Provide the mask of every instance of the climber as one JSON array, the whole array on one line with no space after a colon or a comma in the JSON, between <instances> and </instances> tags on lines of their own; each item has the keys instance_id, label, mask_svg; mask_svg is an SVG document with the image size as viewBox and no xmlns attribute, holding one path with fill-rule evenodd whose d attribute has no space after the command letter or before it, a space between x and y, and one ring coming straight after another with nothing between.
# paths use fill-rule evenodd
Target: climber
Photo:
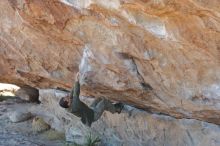
<instances>
[{"instance_id":1,"label":"climber","mask_svg":"<svg viewBox=\"0 0 220 146\"><path fill-rule=\"evenodd\" d=\"M90 127L92 123L98 120L101 116L104 111L109 111L112 113L120 113L123 108L123 104L122 103L118 103L114 104L108 100L104 98L99 98L94 101L90 107L89 107L79 99L80 92L79 73L78 74L77 72L75 85L68 96L61 98L59 102L59 105L64 108L67 108L69 112L73 113L76 116L81 118L82 123Z\"/></svg>"}]
</instances>

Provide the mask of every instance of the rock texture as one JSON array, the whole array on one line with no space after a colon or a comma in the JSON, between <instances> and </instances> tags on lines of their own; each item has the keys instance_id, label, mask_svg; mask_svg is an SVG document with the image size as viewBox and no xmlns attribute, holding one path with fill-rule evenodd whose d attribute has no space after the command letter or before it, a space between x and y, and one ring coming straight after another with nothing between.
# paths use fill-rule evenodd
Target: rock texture
<instances>
[{"instance_id":1,"label":"rock texture","mask_svg":"<svg viewBox=\"0 0 220 146\"><path fill-rule=\"evenodd\" d=\"M80 71L81 75L82 91L82 95L99 96L104 96L112 100L120 101L157 113L168 114L177 118L192 118L210 122L220 124L220 20L220 4L219 0L115 0L108 1L103 0L1 0L0 6L0 81L20 85L27 85L40 88L59 88L70 89L76 72Z\"/></svg>"},{"instance_id":2,"label":"rock texture","mask_svg":"<svg viewBox=\"0 0 220 146\"><path fill-rule=\"evenodd\" d=\"M22 87L15 92L15 95L20 98L26 101L33 102L39 102L38 97L39 99L39 91L36 89L32 87L28 86L23 86L25 87Z\"/></svg>"},{"instance_id":3,"label":"rock texture","mask_svg":"<svg viewBox=\"0 0 220 146\"><path fill-rule=\"evenodd\" d=\"M17 99L9 99L9 100L2 102L0 102L0 146L63 146L65 142L62 134L59 133L52 130L47 131L43 133L35 133L35 131L33 131L32 124L32 119L26 121L26 120L22 122L15 122L17 123L11 122L12 121L8 118L8 114L12 112L19 111L28 112L29 108L35 105L32 103L25 103L20 100L20 102L17 101ZM56 136L56 139L55 137L53 138L52 136Z\"/></svg>"},{"instance_id":4,"label":"rock texture","mask_svg":"<svg viewBox=\"0 0 220 146\"><path fill-rule=\"evenodd\" d=\"M220 146L220 127L217 125L199 121L191 119L177 119L167 116L147 113L147 112L128 106L127 105L121 114L112 114L109 112L105 112L102 116L97 122L93 123L91 129L85 126L81 123L80 119L74 116L63 109L59 107L58 102L59 99L67 93L56 90L47 90L43 89L45 90L40 90L40 95L41 105L33 106L29 110L32 114L36 114L44 118L51 126L53 128L60 131L65 132L67 142L68 141L73 141L79 143L85 143L86 138L91 131L93 137L98 136L101 140L101 146ZM91 103L91 100L82 97L82 100L87 103Z\"/></svg>"},{"instance_id":5,"label":"rock texture","mask_svg":"<svg viewBox=\"0 0 220 146\"><path fill-rule=\"evenodd\" d=\"M32 128L35 133L40 133L46 131L50 129L50 127L42 118L38 117L34 117L32 123Z\"/></svg>"},{"instance_id":6,"label":"rock texture","mask_svg":"<svg viewBox=\"0 0 220 146\"><path fill-rule=\"evenodd\" d=\"M32 116L30 112L17 110L8 114L8 118L12 121L10 122L22 122L30 119Z\"/></svg>"}]
</instances>

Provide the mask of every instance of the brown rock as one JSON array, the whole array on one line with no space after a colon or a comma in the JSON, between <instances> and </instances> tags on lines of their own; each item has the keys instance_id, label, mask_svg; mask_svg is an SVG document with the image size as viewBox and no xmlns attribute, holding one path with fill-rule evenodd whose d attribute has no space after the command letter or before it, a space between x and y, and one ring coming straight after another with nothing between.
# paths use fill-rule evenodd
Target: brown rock
<instances>
[{"instance_id":1,"label":"brown rock","mask_svg":"<svg viewBox=\"0 0 220 146\"><path fill-rule=\"evenodd\" d=\"M38 89L28 86L24 86L22 87L15 92L15 95L19 97L24 100L31 102L39 102L39 93Z\"/></svg>"},{"instance_id":2,"label":"brown rock","mask_svg":"<svg viewBox=\"0 0 220 146\"><path fill-rule=\"evenodd\" d=\"M107 1L87 0L68 2L63 0L63 3L56 0L5 0L0 2L0 81L20 85L27 85L42 88L58 88L70 89L76 73L80 69L82 88L82 95L104 96L112 100L121 101L145 109L155 112L167 114L179 118L192 118L220 124L220 105L219 105L220 93L220 2L217 0L210 1L186 0L181 1L173 0L167 1L121 0Z\"/></svg>"}]
</instances>

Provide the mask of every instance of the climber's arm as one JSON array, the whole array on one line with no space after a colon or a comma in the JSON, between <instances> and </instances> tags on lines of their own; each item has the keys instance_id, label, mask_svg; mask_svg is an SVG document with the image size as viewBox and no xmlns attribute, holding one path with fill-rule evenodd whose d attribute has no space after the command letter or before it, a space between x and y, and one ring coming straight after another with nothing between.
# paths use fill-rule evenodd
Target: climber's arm
<instances>
[{"instance_id":1,"label":"climber's arm","mask_svg":"<svg viewBox=\"0 0 220 146\"><path fill-rule=\"evenodd\" d=\"M73 97L74 91L74 87L76 86L73 86L69 95L70 100L69 98L71 104L72 106Z\"/></svg>"},{"instance_id":2,"label":"climber's arm","mask_svg":"<svg viewBox=\"0 0 220 146\"><path fill-rule=\"evenodd\" d=\"M73 113L75 112L79 112L81 108L81 102L79 98L80 92L80 88L79 77L77 76L79 76L77 72L76 80L75 84L71 92L71 96L70 96L72 99L71 98L72 102L71 108L73 109L71 109Z\"/></svg>"}]
</instances>

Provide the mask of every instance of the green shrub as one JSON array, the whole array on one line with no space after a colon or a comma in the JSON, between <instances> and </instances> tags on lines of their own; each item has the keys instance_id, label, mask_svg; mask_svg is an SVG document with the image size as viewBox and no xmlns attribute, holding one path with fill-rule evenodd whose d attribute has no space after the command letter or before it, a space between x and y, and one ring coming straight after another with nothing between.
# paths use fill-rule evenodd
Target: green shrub
<instances>
[{"instance_id":1,"label":"green shrub","mask_svg":"<svg viewBox=\"0 0 220 146\"><path fill-rule=\"evenodd\" d=\"M87 136L86 135L86 140L85 144L81 145L76 143L66 143L65 146L97 146L100 141L101 143L101 139L98 137L93 137L91 133Z\"/></svg>"},{"instance_id":2,"label":"green shrub","mask_svg":"<svg viewBox=\"0 0 220 146\"><path fill-rule=\"evenodd\" d=\"M87 140L85 146L97 146L98 143L101 142L101 139L98 137L93 138L91 133L87 136Z\"/></svg>"},{"instance_id":3,"label":"green shrub","mask_svg":"<svg viewBox=\"0 0 220 146\"><path fill-rule=\"evenodd\" d=\"M0 95L0 102L4 101L4 100L16 98L13 96L6 96Z\"/></svg>"}]
</instances>

